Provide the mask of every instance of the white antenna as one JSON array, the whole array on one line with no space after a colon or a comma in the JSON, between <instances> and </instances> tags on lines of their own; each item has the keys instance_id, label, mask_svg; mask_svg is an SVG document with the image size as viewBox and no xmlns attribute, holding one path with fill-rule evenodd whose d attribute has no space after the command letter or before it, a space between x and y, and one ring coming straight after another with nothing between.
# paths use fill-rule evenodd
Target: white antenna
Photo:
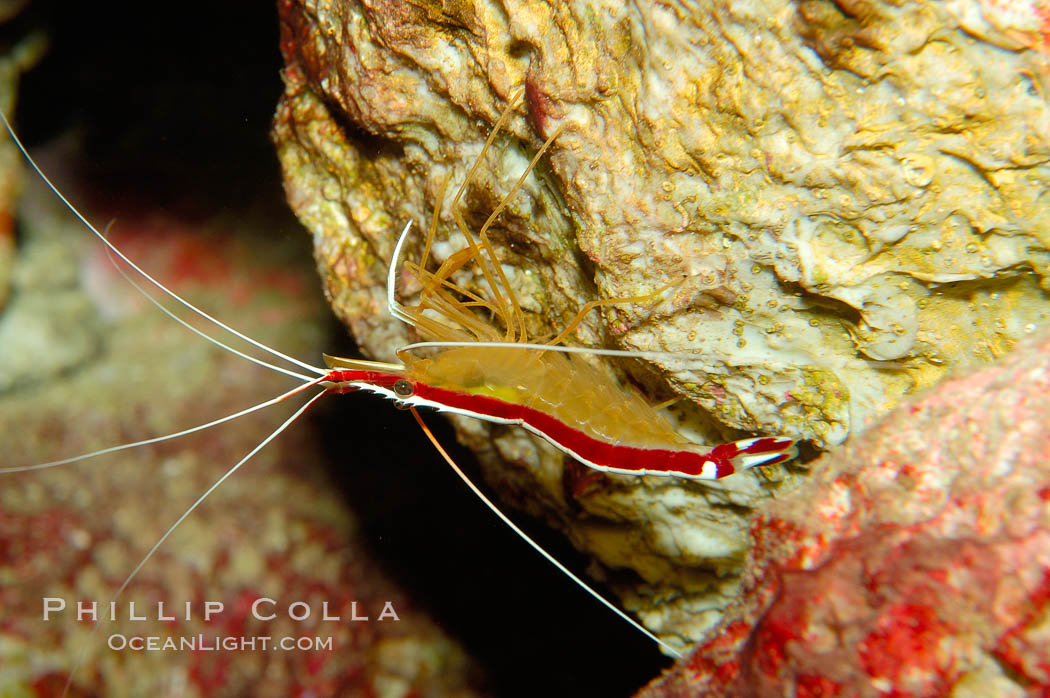
<instances>
[{"instance_id":1,"label":"white antenna","mask_svg":"<svg viewBox=\"0 0 1050 698\"><path fill-rule=\"evenodd\" d=\"M115 254L145 279L188 309L210 322L254 346L311 372L324 375L325 371L282 353L261 343L223 323L176 294L143 270L114 245L73 205L47 176L30 155L14 131L5 114L0 110L0 118L14 142L33 169L49 188L80 221Z\"/></svg>"}]
</instances>

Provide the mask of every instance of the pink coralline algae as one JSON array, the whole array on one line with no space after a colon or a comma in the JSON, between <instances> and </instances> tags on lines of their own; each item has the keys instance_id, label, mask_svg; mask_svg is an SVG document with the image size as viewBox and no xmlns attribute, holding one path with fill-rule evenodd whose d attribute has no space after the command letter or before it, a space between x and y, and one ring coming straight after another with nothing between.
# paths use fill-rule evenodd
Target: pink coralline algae
<instances>
[{"instance_id":1,"label":"pink coralline algae","mask_svg":"<svg viewBox=\"0 0 1050 698\"><path fill-rule=\"evenodd\" d=\"M1050 696L1050 335L1044 334L991 367L946 381L927 394L906 403L842 449L819 460L810 483L761 511L752 525L753 543L743 595L727 615L685 659L640 694L649 698L672 696L895 696Z\"/></svg>"}]
</instances>

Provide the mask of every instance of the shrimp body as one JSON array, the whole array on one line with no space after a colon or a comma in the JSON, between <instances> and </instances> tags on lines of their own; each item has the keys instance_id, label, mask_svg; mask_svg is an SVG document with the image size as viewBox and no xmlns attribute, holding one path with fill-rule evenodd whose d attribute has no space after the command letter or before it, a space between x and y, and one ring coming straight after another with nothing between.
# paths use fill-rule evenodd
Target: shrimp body
<instances>
[{"instance_id":1,"label":"shrimp body","mask_svg":"<svg viewBox=\"0 0 1050 698\"><path fill-rule=\"evenodd\" d=\"M744 440L707 449L686 440L666 417L632 391L624 389L576 355L509 344L502 347L448 347L433 358L419 358L403 352L404 370L339 370L340 360L329 358L329 367L336 367L327 378L333 392L344 393L362 389L380 393L407 406L432 408L496 423L520 425L591 468L602 471L638 475L669 475L697 479L718 479L753 466L783 461L795 455L791 439L771 437Z\"/></svg>"},{"instance_id":2,"label":"shrimp body","mask_svg":"<svg viewBox=\"0 0 1050 698\"><path fill-rule=\"evenodd\" d=\"M782 462L797 456L793 438L761 437L706 448L684 438L667 417L636 394L580 358L579 352L595 355L633 355L625 351L558 346L594 307L644 301L663 292L640 297L594 301L584 305L574 319L547 344L531 344L522 309L487 236L486 232L562 129L556 128L475 237L460 214L453 217L468 246L454 252L434 271L428 270L428 257L435 239L441 206L437 205L420 260L404 266L421 287L417 303L404 305L395 298L399 259L411 227L411 220L404 228L394 248L387 275L387 304L390 314L416 329L428 341L398 350L401 365L325 356L330 372L323 380L331 392L344 393L363 390L379 393L409 408L426 407L496 423L519 425L540 436L581 463L599 471L638 475L660 475L712 481L756 466ZM473 263L491 292L491 301L453 282L453 273ZM521 97L513 98L487 140L485 150ZM424 358L412 354L412 347L438 348L438 354ZM469 183L469 174L452 201L454 213Z\"/></svg>"}]
</instances>

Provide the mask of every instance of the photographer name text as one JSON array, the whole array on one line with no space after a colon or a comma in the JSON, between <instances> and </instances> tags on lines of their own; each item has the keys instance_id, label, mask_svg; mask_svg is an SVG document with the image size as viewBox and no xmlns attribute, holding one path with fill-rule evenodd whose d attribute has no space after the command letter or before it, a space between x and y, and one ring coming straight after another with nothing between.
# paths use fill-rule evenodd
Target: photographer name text
<instances>
[{"instance_id":1,"label":"photographer name text","mask_svg":"<svg viewBox=\"0 0 1050 698\"><path fill-rule=\"evenodd\" d=\"M61 597L42 597L42 620L47 621L75 612L76 621L98 622L102 620L155 621L168 621L201 619L206 622L220 618L225 611L225 604L221 601L186 602L169 606L163 600L152 604L144 604L131 601L121 603L78 600L73 604ZM284 618L299 622L312 619L328 622L366 622L374 619L379 622L400 620L392 602L384 602L378 612L370 611L357 601L351 601L340 610L333 609L327 600L314 605L303 601L280 604L270 597L260 597L251 604L250 615L260 622L266 622Z\"/></svg>"}]
</instances>

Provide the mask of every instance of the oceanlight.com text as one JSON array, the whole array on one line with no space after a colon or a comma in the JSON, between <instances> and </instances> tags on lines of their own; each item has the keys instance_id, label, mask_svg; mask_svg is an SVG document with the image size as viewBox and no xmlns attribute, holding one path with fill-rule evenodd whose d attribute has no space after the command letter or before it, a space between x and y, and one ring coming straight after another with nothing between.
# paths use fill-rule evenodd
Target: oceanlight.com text
<instances>
[{"instance_id":1,"label":"oceanlight.com text","mask_svg":"<svg viewBox=\"0 0 1050 698\"><path fill-rule=\"evenodd\" d=\"M333 637L284 636L277 638L269 636L219 636L202 634L179 636L127 635L116 633L110 635L107 642L109 648L116 651L133 651L137 652L156 651L289 651L331 651L333 647Z\"/></svg>"}]
</instances>

